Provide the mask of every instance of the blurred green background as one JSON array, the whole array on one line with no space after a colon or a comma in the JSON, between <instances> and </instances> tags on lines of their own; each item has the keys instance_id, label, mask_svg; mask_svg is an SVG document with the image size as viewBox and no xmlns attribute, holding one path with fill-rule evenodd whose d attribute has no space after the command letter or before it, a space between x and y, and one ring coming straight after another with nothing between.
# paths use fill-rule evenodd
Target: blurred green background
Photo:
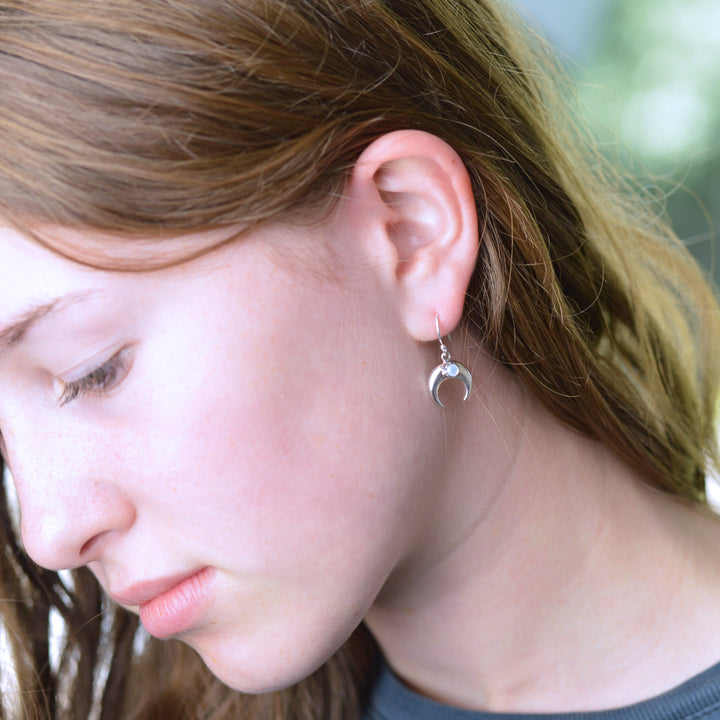
<instances>
[{"instance_id":1,"label":"blurred green background","mask_svg":"<svg viewBox=\"0 0 720 720\"><path fill-rule=\"evenodd\" d=\"M514 0L520 11L556 48L577 90L579 101L593 118L592 127L608 154L626 164L642 182L658 186L674 228L700 262L714 274L716 286L720 285L720 84L720 0Z\"/></svg>"}]
</instances>

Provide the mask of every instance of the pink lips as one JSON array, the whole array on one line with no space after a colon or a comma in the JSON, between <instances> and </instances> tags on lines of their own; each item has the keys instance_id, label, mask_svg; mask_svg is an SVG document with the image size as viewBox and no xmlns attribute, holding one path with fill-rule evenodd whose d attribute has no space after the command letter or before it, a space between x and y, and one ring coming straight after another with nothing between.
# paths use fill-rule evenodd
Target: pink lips
<instances>
[{"instance_id":1,"label":"pink lips","mask_svg":"<svg viewBox=\"0 0 720 720\"><path fill-rule=\"evenodd\" d=\"M209 594L212 575L211 568L204 568L190 575L169 577L137 584L120 593L111 595L121 605L139 606L139 612L142 623L150 634L158 638L166 638L187 630L197 623L206 603Z\"/></svg>"}]
</instances>

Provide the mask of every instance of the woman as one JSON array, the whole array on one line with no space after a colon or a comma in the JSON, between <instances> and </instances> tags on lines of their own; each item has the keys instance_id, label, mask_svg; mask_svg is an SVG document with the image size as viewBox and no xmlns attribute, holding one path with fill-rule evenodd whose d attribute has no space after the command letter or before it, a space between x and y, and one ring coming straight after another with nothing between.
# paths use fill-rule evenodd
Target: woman
<instances>
[{"instance_id":1,"label":"woman","mask_svg":"<svg viewBox=\"0 0 720 720\"><path fill-rule=\"evenodd\" d=\"M310 1L13 0L0 3L0 217L0 339L0 427L20 510L5 509L4 616L12 662L6 669L5 713L12 717L321 718L456 717L456 711L580 712L642 704L643 714L679 717L686 706L711 712L720 697L720 528L704 504L704 474L715 450L718 306L697 268L652 214L623 202L583 138L562 124L548 83L507 9L490 0Z\"/></svg>"}]
</instances>

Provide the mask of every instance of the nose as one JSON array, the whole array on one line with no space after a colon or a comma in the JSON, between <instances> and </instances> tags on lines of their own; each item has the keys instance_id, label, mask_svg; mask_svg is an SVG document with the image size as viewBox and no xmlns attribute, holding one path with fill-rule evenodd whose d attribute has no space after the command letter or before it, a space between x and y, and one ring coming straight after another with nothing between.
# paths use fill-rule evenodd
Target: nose
<instances>
[{"instance_id":1,"label":"nose","mask_svg":"<svg viewBox=\"0 0 720 720\"><path fill-rule=\"evenodd\" d=\"M128 530L135 521L135 509L116 480L102 476L97 447L69 437L67 433L44 432L37 429L32 435L13 433L5 437L6 453L20 508L22 542L26 552L36 563L50 570L70 569L101 559L115 538Z\"/></svg>"}]
</instances>

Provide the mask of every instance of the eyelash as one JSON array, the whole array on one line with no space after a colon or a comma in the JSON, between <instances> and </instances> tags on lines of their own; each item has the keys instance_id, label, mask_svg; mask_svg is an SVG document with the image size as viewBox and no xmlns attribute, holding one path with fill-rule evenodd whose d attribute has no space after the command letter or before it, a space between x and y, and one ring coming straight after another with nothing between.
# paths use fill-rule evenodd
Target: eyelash
<instances>
[{"instance_id":1,"label":"eyelash","mask_svg":"<svg viewBox=\"0 0 720 720\"><path fill-rule=\"evenodd\" d=\"M64 382L62 391L58 399L59 406L63 406L82 396L92 393L99 395L104 395L117 386L125 377L129 369L129 364L126 357L125 349L117 353L107 361L79 379L71 382Z\"/></svg>"}]
</instances>

